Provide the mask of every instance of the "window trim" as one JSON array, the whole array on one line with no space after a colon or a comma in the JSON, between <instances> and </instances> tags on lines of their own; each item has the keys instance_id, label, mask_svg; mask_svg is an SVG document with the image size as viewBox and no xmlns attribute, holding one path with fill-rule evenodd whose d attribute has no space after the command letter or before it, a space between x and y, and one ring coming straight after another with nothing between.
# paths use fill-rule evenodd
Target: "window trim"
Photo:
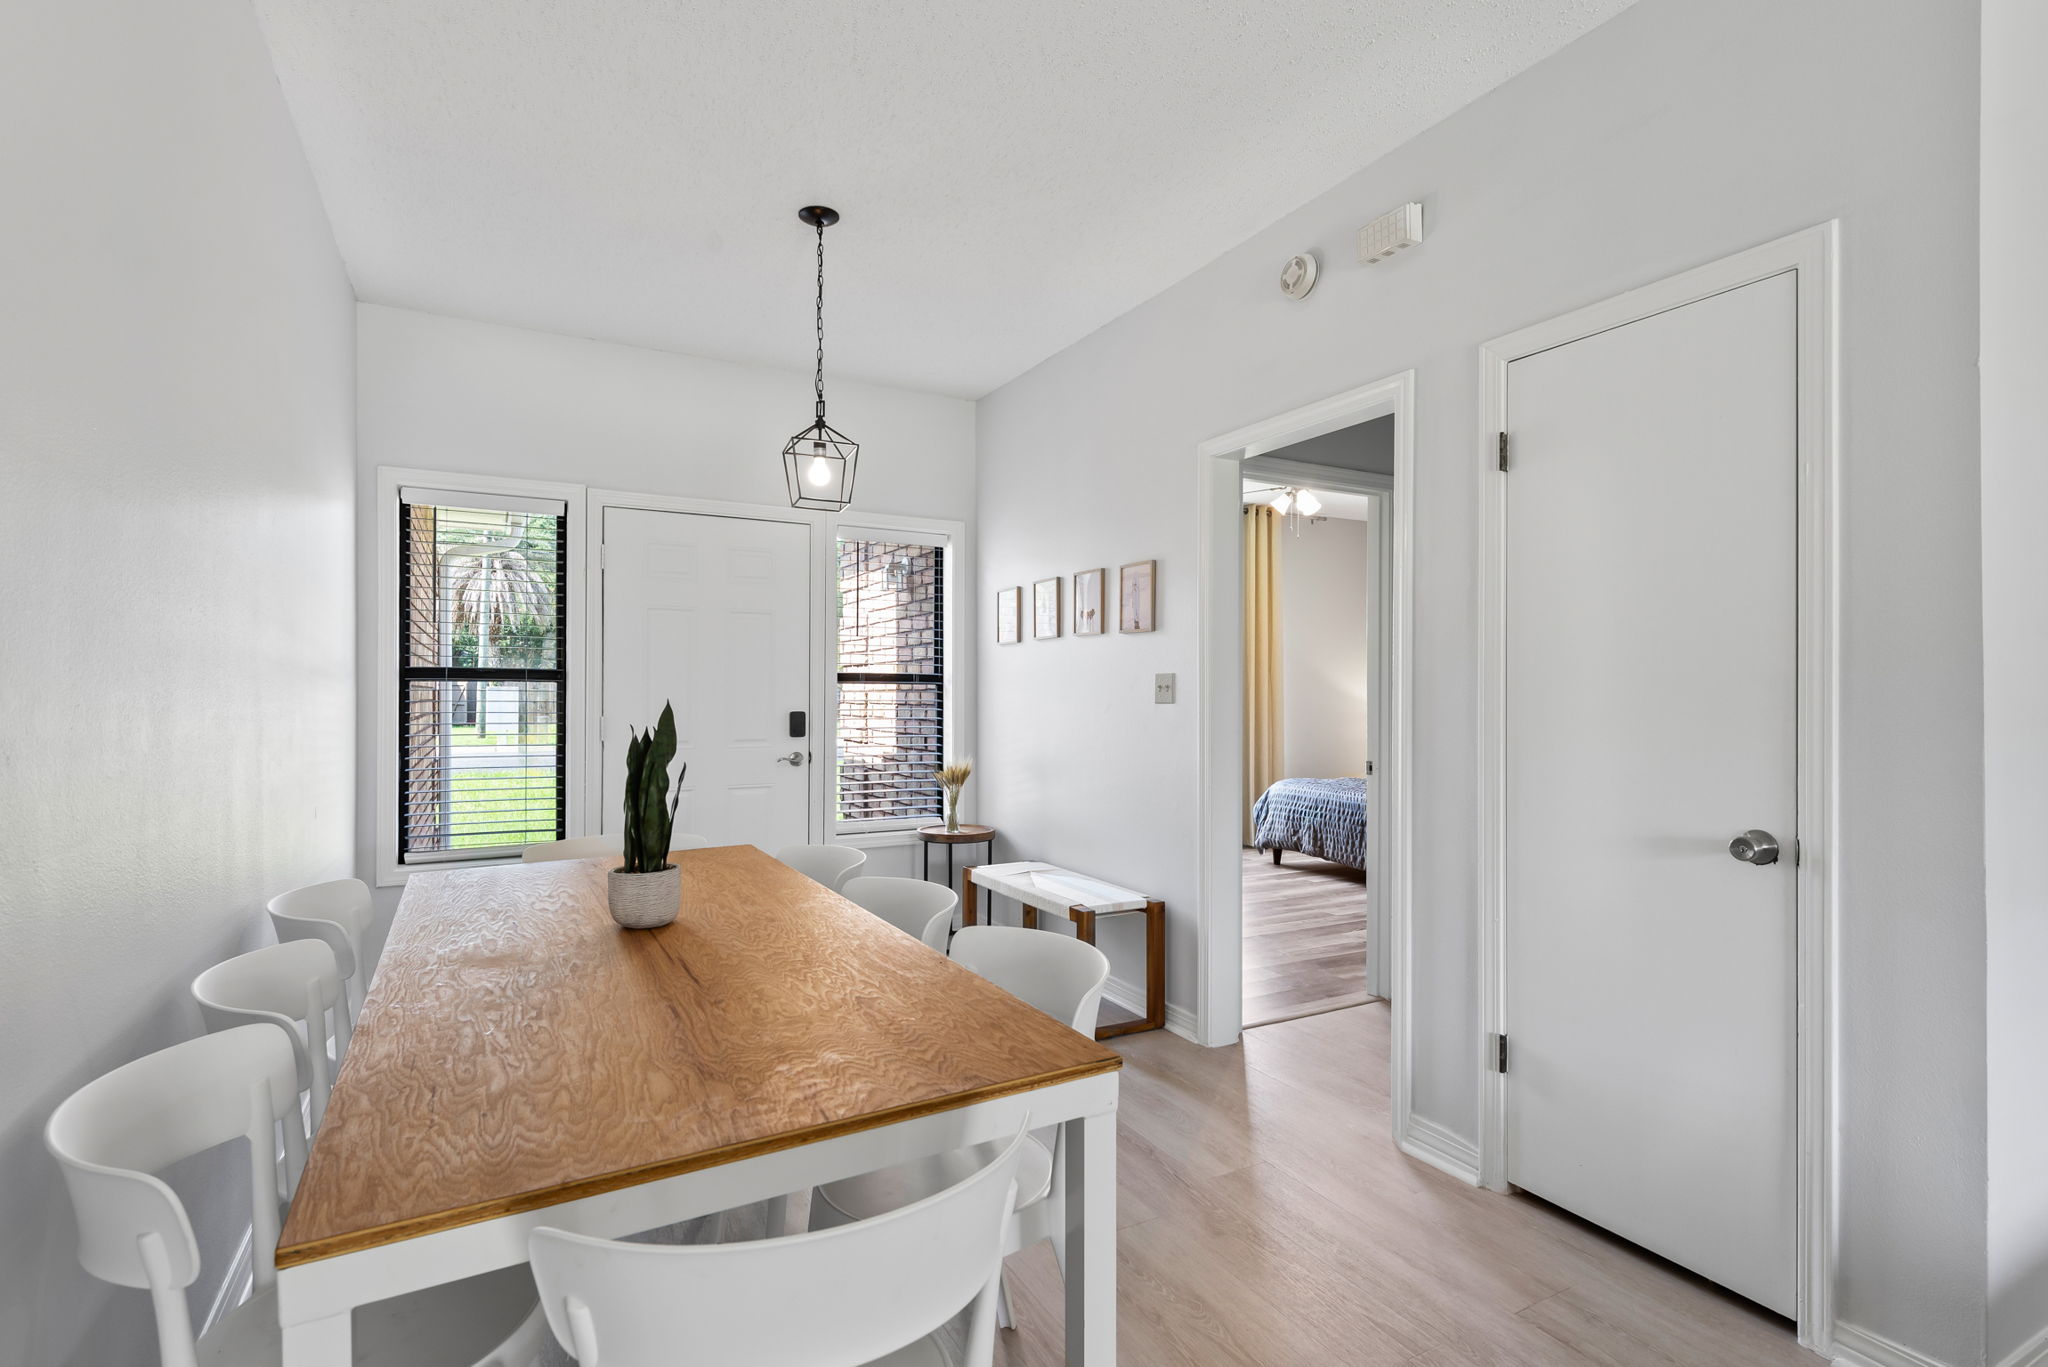
<instances>
[{"instance_id":1,"label":"window trim","mask_svg":"<svg viewBox=\"0 0 2048 1367\"><path fill-rule=\"evenodd\" d=\"M564 504L564 536L582 536L586 490L580 485L386 466L376 470L374 593L374 667L376 784L373 808L376 886L402 886L412 872L499 866L519 862L519 848L501 855L421 859L409 864L399 863L399 558L401 542L399 515L401 488L501 498L551 500ZM585 632L576 625L574 613L564 637L564 735L573 738L586 734L584 715L586 697ZM565 831L572 836L581 833L584 769L572 750L565 774ZM581 604L584 591L585 554L572 542L566 557L566 581L559 587L565 603Z\"/></svg>"},{"instance_id":2,"label":"window trim","mask_svg":"<svg viewBox=\"0 0 2048 1367\"><path fill-rule=\"evenodd\" d=\"M962 599L968 579L961 567L969 552L964 524L946 520L862 515L833 517L827 523L828 604L836 599L838 543L841 539L867 539L942 547L941 677L942 760L948 763L962 757L963 720L969 716L961 692L963 681L959 660L973 625ZM829 780L821 785L822 829L828 842L844 838L878 837L911 832L940 818L896 818L841 822L837 817L838 711L836 701L839 669L837 617L826 624L830 644L824 681L828 687L822 763L831 764ZM973 795L971 784L962 800L962 821L972 819ZM908 843L879 840L859 843L876 845Z\"/></svg>"}]
</instances>

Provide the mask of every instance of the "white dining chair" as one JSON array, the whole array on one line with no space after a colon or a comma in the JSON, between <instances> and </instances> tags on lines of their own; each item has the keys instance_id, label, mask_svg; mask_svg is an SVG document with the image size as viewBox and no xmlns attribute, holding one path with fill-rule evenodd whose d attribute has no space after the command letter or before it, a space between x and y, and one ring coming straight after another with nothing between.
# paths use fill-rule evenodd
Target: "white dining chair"
<instances>
[{"instance_id":1,"label":"white dining chair","mask_svg":"<svg viewBox=\"0 0 2048 1367\"><path fill-rule=\"evenodd\" d=\"M297 888L271 898L267 908L279 942L320 939L333 951L345 990L345 1007L338 1035L337 1064L352 1036L353 1026L362 1009L372 973L366 950L366 935L376 916L370 888L359 879L345 878Z\"/></svg>"},{"instance_id":2,"label":"white dining chair","mask_svg":"<svg viewBox=\"0 0 2048 1367\"><path fill-rule=\"evenodd\" d=\"M618 1242L542 1227L529 1236L531 1265L553 1336L584 1367L669 1367L680 1360L742 1367L991 1367L1005 1219L1016 1195L1017 1164L1029 1137L1021 1131L1013 1140L989 1144L989 1161L941 1191L870 1221L802 1235L732 1244L674 1246ZM964 1359L954 1365L932 1334L972 1304Z\"/></svg>"},{"instance_id":3,"label":"white dining chair","mask_svg":"<svg viewBox=\"0 0 2048 1367\"><path fill-rule=\"evenodd\" d=\"M623 834L612 833L578 837L524 846L521 853L521 862L532 863L609 857L623 854ZM708 848L711 842L705 837L684 832L671 835L670 850L690 850Z\"/></svg>"},{"instance_id":4,"label":"white dining chair","mask_svg":"<svg viewBox=\"0 0 2048 1367\"><path fill-rule=\"evenodd\" d=\"M78 1257L86 1272L116 1285L149 1290L154 1305L161 1367L276 1367L281 1361L274 1255L279 1233L276 1166L270 1159L279 1126L303 1159L295 1054L277 1027L254 1023L199 1037L133 1061L85 1085L59 1105L45 1128L45 1143L58 1162L79 1222ZM431 1367L463 1362L480 1367L530 1367L544 1345L545 1324L526 1268L516 1266L359 1312L358 1342L377 1344L384 1367ZM186 1291L201 1274L199 1252L184 1202L155 1173L197 1153L247 1139L253 1269L252 1294L199 1341L192 1332Z\"/></svg>"},{"instance_id":5,"label":"white dining chair","mask_svg":"<svg viewBox=\"0 0 2048 1367\"><path fill-rule=\"evenodd\" d=\"M842 896L944 954L953 915L959 904L959 895L949 887L916 879L888 876L862 876L847 879L839 889Z\"/></svg>"},{"instance_id":6,"label":"white dining chair","mask_svg":"<svg viewBox=\"0 0 2048 1367\"><path fill-rule=\"evenodd\" d=\"M1095 946L1056 932L1007 927L969 926L954 934L949 957L1030 1005L1093 1038L1100 1001L1111 968L1107 959ZM950 1151L819 1187L812 1194L810 1227L814 1230L869 1219L947 1187L989 1160L992 1146L985 1144ZM1065 1268L1064 1131L1032 1135L1020 1158L1015 1209L1005 1228L1005 1255L1051 1240L1063 1276ZM1005 1284L999 1298L999 1321L1007 1328L1012 1318Z\"/></svg>"},{"instance_id":7,"label":"white dining chair","mask_svg":"<svg viewBox=\"0 0 2048 1367\"><path fill-rule=\"evenodd\" d=\"M312 1129L317 1133L330 1094L334 1059L331 1051L342 1012L343 991L335 956L324 940L285 941L242 954L204 971L194 979L190 989L209 1032L219 1032L254 1023L271 1023L285 1032L295 1053L298 1090L309 1095ZM297 1173L288 1176L295 1185Z\"/></svg>"},{"instance_id":8,"label":"white dining chair","mask_svg":"<svg viewBox=\"0 0 2048 1367\"><path fill-rule=\"evenodd\" d=\"M783 847L775 852L776 859L831 890L839 891L845 881L867 863L867 854L862 850L834 844L801 844Z\"/></svg>"}]
</instances>

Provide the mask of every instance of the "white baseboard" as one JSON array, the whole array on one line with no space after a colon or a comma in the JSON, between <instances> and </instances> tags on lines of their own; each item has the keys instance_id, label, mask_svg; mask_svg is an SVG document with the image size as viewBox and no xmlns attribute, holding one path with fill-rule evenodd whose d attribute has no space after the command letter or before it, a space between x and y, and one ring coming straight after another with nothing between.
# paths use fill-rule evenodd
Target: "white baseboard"
<instances>
[{"instance_id":1,"label":"white baseboard","mask_svg":"<svg viewBox=\"0 0 2048 1367\"><path fill-rule=\"evenodd\" d=\"M246 1299L253 1275L253 1227L244 1230L235 1254L231 1259L199 1332L202 1339L215 1328L227 1314Z\"/></svg>"},{"instance_id":2,"label":"white baseboard","mask_svg":"<svg viewBox=\"0 0 2048 1367\"><path fill-rule=\"evenodd\" d=\"M1476 1145L1435 1122L1419 1116L1410 1116L1405 1134L1398 1136L1398 1145L1402 1152L1471 1185L1480 1185L1479 1153Z\"/></svg>"},{"instance_id":3,"label":"white baseboard","mask_svg":"<svg viewBox=\"0 0 2048 1367\"><path fill-rule=\"evenodd\" d=\"M1835 1327L1831 1361L1838 1367L1949 1367L1949 1365L1877 1334L1850 1324L1838 1323Z\"/></svg>"},{"instance_id":4,"label":"white baseboard","mask_svg":"<svg viewBox=\"0 0 2048 1367\"><path fill-rule=\"evenodd\" d=\"M2015 1351L1998 1362L1997 1367L2048 1367L2048 1328L2044 1328Z\"/></svg>"},{"instance_id":5,"label":"white baseboard","mask_svg":"<svg viewBox=\"0 0 2048 1367\"><path fill-rule=\"evenodd\" d=\"M1142 988L1125 980L1112 976L1105 983L1103 996L1118 1007L1142 1017L1145 1010L1145 995ZM1195 1018L1192 1011L1170 1001L1167 1005L1165 1027L1168 1031L1199 1044Z\"/></svg>"}]
</instances>

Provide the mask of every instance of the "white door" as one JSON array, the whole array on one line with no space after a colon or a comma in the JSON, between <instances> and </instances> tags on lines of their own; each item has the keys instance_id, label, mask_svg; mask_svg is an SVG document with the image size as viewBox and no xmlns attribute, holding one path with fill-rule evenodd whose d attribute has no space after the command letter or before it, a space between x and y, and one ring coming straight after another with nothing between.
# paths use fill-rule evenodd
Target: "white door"
<instances>
[{"instance_id":1,"label":"white door","mask_svg":"<svg viewBox=\"0 0 2048 1367\"><path fill-rule=\"evenodd\" d=\"M1369 569L1364 598L1369 605L1367 687L1367 885L1366 990L1376 997L1389 997L1391 979L1382 947L1386 942L1386 833L1388 829L1387 776L1390 755L1391 717L1386 671L1391 635L1391 536L1386 534L1391 525L1392 493L1371 493L1366 525Z\"/></svg>"},{"instance_id":2,"label":"white door","mask_svg":"<svg viewBox=\"0 0 2048 1367\"><path fill-rule=\"evenodd\" d=\"M611 509L605 511L602 627L603 735L602 830L620 829L628 729L653 726L666 700L675 706L679 760L686 762L675 830L705 836L715 844L751 843L770 850L807 840L812 802L809 739L791 736L792 729L809 730L811 664L809 529L802 524L669 512Z\"/></svg>"},{"instance_id":3,"label":"white door","mask_svg":"<svg viewBox=\"0 0 2048 1367\"><path fill-rule=\"evenodd\" d=\"M1795 910L1797 504L1795 278L1789 272L1512 362L1507 371L1511 469L1506 476L1505 955L1507 1179L1787 1316L1796 1314ZM1773 834L1784 852L1776 864L1739 862L1730 840L1753 828Z\"/></svg>"}]
</instances>

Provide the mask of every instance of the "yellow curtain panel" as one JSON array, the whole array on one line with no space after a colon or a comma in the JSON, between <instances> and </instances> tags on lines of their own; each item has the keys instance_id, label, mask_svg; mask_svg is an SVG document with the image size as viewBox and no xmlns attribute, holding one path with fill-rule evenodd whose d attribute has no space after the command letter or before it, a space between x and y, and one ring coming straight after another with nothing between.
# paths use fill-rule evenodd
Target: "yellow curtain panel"
<instances>
[{"instance_id":1,"label":"yellow curtain panel","mask_svg":"<svg viewBox=\"0 0 2048 1367\"><path fill-rule=\"evenodd\" d=\"M1279 516L1271 506L1254 504L1244 507L1244 721L1244 844L1252 844L1252 803L1282 775L1283 751L1282 671L1279 593L1280 569L1278 547Z\"/></svg>"}]
</instances>

